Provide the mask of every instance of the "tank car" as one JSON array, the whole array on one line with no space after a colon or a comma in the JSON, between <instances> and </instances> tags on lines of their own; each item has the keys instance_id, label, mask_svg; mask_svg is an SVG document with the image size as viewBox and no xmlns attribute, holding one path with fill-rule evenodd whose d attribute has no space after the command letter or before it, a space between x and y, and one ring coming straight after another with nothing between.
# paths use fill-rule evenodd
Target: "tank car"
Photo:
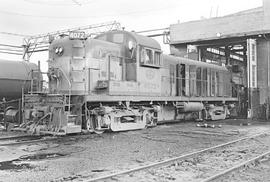
<instances>
[{"instance_id":1,"label":"tank car","mask_svg":"<svg viewBox=\"0 0 270 182\"><path fill-rule=\"evenodd\" d=\"M228 105L232 106L238 99L232 96L231 73L225 67L163 54L159 43L151 38L125 31L111 31L100 35L93 39L83 37L80 32L67 36L54 40L49 47L48 73L49 85L49 93L24 95L24 123L28 128L32 128L33 132L59 134L77 133L83 130L101 132L106 130L119 131L141 129L169 120L177 120L194 118L201 119L225 119L229 114Z\"/></svg>"},{"instance_id":2,"label":"tank car","mask_svg":"<svg viewBox=\"0 0 270 182\"><path fill-rule=\"evenodd\" d=\"M0 91L0 104L1 116L0 114L1 121L4 117L6 122L14 122L20 120L19 111L20 104L20 100L22 96L22 93L26 93L30 91L36 91L39 82L35 81L38 79L39 75L37 71L38 67L36 64L28 62L20 61L0 60L0 86L1 84Z\"/></svg>"}]
</instances>

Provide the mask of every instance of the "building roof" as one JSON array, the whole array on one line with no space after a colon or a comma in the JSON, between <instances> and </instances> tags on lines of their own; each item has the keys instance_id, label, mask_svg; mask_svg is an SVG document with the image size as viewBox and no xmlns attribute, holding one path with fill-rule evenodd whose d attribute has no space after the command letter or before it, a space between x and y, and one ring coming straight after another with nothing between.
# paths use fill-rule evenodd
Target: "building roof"
<instances>
[{"instance_id":1,"label":"building roof","mask_svg":"<svg viewBox=\"0 0 270 182\"><path fill-rule=\"evenodd\" d=\"M212 40L225 38L240 37L261 34L266 33L270 33L270 29L267 28L265 18L263 7L258 7L260 8L256 8L225 16L207 19L188 22L170 25L170 33L171 43L169 44L188 43L201 41L208 40Z\"/></svg>"}]
</instances>

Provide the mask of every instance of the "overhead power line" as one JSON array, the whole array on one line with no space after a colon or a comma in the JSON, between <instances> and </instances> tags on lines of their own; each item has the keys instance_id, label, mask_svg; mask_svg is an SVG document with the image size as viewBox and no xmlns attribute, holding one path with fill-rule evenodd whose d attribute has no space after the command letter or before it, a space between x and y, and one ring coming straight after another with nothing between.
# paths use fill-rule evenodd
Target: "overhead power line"
<instances>
[{"instance_id":1,"label":"overhead power line","mask_svg":"<svg viewBox=\"0 0 270 182\"><path fill-rule=\"evenodd\" d=\"M6 44L0 44L0 47L7 47L18 48L22 48L22 46L18 46Z\"/></svg>"},{"instance_id":2,"label":"overhead power line","mask_svg":"<svg viewBox=\"0 0 270 182\"><path fill-rule=\"evenodd\" d=\"M162 31L169 30L169 27L165 27L167 28L163 28L153 29L140 31L136 31L136 33L146 33L151 32Z\"/></svg>"},{"instance_id":3,"label":"overhead power line","mask_svg":"<svg viewBox=\"0 0 270 182\"><path fill-rule=\"evenodd\" d=\"M26 2L34 4L46 5L53 6L71 6L78 5L80 6L89 4L93 2L93 0L52 0L54 1L50 0L23 0Z\"/></svg>"},{"instance_id":4,"label":"overhead power line","mask_svg":"<svg viewBox=\"0 0 270 182\"><path fill-rule=\"evenodd\" d=\"M26 14L14 12L1 10L0 11L1 14L5 14L24 17L40 18L55 19L80 19L89 18L87 17L67 17L51 16L44 16L40 15Z\"/></svg>"},{"instance_id":5,"label":"overhead power line","mask_svg":"<svg viewBox=\"0 0 270 182\"><path fill-rule=\"evenodd\" d=\"M6 32L0 32L0 34L10 35L13 36L26 37L30 37L30 35L21 34Z\"/></svg>"},{"instance_id":6,"label":"overhead power line","mask_svg":"<svg viewBox=\"0 0 270 182\"><path fill-rule=\"evenodd\" d=\"M160 11L168 9L178 8L176 7L171 6L169 7L164 7L156 9L150 9L146 10L134 11L125 12L117 14L106 14L102 15L100 14L92 16L56 16L39 15L29 14L19 13L10 11L0 10L1 15L2 14L6 14L16 16L28 17L35 18L55 19L82 19L97 18L101 18L114 16L127 15L134 15L146 13L150 14L151 12Z\"/></svg>"},{"instance_id":7,"label":"overhead power line","mask_svg":"<svg viewBox=\"0 0 270 182\"><path fill-rule=\"evenodd\" d=\"M5 51L14 52L18 52L22 54L23 52L22 48L21 50L11 49L4 48L0 48L0 51Z\"/></svg>"}]
</instances>

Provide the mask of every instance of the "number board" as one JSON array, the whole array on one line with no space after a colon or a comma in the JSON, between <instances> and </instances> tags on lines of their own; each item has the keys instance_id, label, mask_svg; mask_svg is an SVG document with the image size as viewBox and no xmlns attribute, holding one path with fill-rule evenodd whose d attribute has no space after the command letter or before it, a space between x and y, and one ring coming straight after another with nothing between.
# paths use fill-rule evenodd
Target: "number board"
<instances>
[{"instance_id":1,"label":"number board","mask_svg":"<svg viewBox=\"0 0 270 182\"><path fill-rule=\"evenodd\" d=\"M69 39L74 40L72 39L77 39L81 40L86 39L86 35L85 32L75 31L73 31L69 33Z\"/></svg>"}]
</instances>

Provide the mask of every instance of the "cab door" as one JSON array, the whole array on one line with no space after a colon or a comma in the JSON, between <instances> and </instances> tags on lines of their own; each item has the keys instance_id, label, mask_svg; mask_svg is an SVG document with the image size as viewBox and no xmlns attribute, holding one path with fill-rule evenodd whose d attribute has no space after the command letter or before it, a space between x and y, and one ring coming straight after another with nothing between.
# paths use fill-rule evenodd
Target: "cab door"
<instances>
[{"instance_id":1,"label":"cab door","mask_svg":"<svg viewBox=\"0 0 270 182\"><path fill-rule=\"evenodd\" d=\"M170 64L170 96L172 96L176 95L176 88L175 90L176 86L176 82L175 84L176 80L175 78L176 72L175 74L176 70L176 65Z\"/></svg>"},{"instance_id":2,"label":"cab door","mask_svg":"<svg viewBox=\"0 0 270 182\"><path fill-rule=\"evenodd\" d=\"M194 65L190 65L189 69L190 73L190 89L189 87L190 91L190 96L196 96L196 66Z\"/></svg>"},{"instance_id":3,"label":"cab door","mask_svg":"<svg viewBox=\"0 0 270 182\"><path fill-rule=\"evenodd\" d=\"M185 64L177 64L176 70L177 76L176 74L177 79L176 88L177 96L185 96L186 94L186 81L185 76L186 78L185 69Z\"/></svg>"}]
</instances>

